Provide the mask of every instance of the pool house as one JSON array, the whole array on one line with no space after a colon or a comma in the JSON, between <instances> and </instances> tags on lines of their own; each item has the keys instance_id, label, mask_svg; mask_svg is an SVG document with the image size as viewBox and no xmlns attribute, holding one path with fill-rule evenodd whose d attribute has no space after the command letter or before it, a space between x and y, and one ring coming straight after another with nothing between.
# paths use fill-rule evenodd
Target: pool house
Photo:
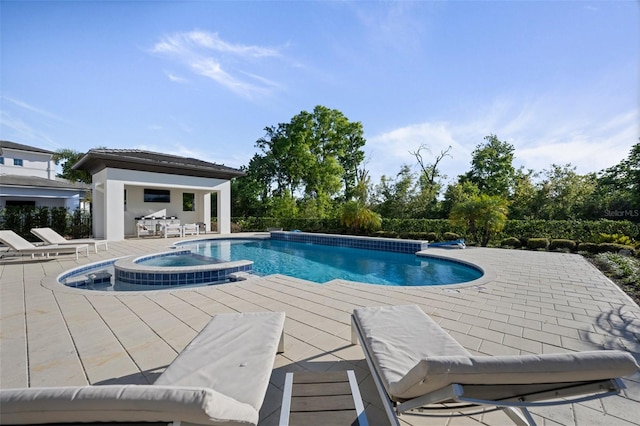
<instances>
[{"instance_id":1,"label":"pool house","mask_svg":"<svg viewBox=\"0 0 640 426\"><path fill-rule=\"evenodd\" d=\"M245 175L241 170L192 158L134 149L92 149L72 167L76 169L85 170L92 174L92 194L93 234L96 238L102 238L112 241L122 240L127 236L137 236L137 225L141 218L147 217L156 219L169 220L182 224L197 223L202 224L206 231L211 231L211 217L217 218L217 232L224 234L230 233L230 179ZM212 212L212 203L217 211ZM213 204L212 195L216 197Z\"/></svg>"}]
</instances>

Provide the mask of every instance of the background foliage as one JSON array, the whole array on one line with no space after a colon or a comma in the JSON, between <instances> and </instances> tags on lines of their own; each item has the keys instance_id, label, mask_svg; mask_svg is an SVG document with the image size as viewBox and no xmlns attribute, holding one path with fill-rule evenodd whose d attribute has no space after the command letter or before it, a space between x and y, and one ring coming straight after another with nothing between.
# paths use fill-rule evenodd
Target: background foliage
<instances>
[{"instance_id":1,"label":"background foliage","mask_svg":"<svg viewBox=\"0 0 640 426\"><path fill-rule=\"evenodd\" d=\"M29 241L40 241L29 231L34 228L50 227L63 236L69 236L73 238L81 238L91 236L92 230L92 223L91 214L81 209L72 210L62 207L15 207L11 206L0 209L0 229L10 229L17 233Z\"/></svg>"}]
</instances>

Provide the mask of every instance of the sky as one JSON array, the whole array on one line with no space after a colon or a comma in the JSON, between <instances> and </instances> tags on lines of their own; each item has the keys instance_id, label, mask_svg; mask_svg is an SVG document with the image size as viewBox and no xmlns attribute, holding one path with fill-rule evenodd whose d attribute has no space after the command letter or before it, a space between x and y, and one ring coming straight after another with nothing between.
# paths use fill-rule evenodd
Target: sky
<instances>
[{"instance_id":1,"label":"sky","mask_svg":"<svg viewBox=\"0 0 640 426\"><path fill-rule=\"evenodd\" d=\"M147 150L191 157L233 167L247 166L266 127L289 122L294 115L320 105L341 111L349 120L363 123L367 166L374 185L382 176L395 177L404 163L418 169L413 153L422 146L426 163L451 146L440 166L448 184L470 169L472 151L491 133L515 147L514 166L538 171L569 162L580 173L596 172L625 160L640 134L640 2L636 1L232 1L0 1L0 139L56 151L63 148L83 152L98 147Z\"/></svg>"}]
</instances>

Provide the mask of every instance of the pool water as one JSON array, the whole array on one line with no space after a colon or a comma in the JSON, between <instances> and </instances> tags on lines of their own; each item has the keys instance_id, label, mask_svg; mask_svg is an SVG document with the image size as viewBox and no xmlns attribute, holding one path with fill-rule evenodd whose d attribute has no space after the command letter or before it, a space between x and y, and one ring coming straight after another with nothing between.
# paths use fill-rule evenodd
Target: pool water
<instances>
[{"instance_id":1,"label":"pool water","mask_svg":"<svg viewBox=\"0 0 640 426\"><path fill-rule=\"evenodd\" d=\"M253 272L259 275L281 274L320 283L338 279L389 286L420 286L449 284L467 282L480 278L484 274L479 269L456 262L430 257L422 257L411 254L330 246L277 240L236 240L209 240L180 246L200 255L211 257L224 261L249 260L253 261Z\"/></svg>"},{"instance_id":2,"label":"pool water","mask_svg":"<svg viewBox=\"0 0 640 426\"><path fill-rule=\"evenodd\" d=\"M192 266L207 265L213 263L219 263L214 259L186 254L176 254L176 255L152 257L136 263L139 263L148 266L171 267Z\"/></svg>"}]
</instances>

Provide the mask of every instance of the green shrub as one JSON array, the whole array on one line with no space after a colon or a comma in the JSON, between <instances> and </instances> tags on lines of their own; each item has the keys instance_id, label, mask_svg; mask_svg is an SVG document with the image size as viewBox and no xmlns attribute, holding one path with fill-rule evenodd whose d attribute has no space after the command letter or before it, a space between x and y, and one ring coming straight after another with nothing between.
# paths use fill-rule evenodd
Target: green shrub
<instances>
[{"instance_id":1,"label":"green shrub","mask_svg":"<svg viewBox=\"0 0 640 426\"><path fill-rule=\"evenodd\" d=\"M391 231L378 231L374 233L373 234L374 237L387 238L398 238L399 236L397 232Z\"/></svg>"},{"instance_id":2,"label":"green shrub","mask_svg":"<svg viewBox=\"0 0 640 426\"><path fill-rule=\"evenodd\" d=\"M573 240L563 239L554 239L550 241L548 249L551 251L561 250L559 251L570 251L570 252L575 250L577 245Z\"/></svg>"},{"instance_id":3,"label":"green shrub","mask_svg":"<svg viewBox=\"0 0 640 426\"><path fill-rule=\"evenodd\" d=\"M527 248L533 250L545 250L549 245L549 240L546 238L530 238L527 242Z\"/></svg>"},{"instance_id":4,"label":"green shrub","mask_svg":"<svg viewBox=\"0 0 640 426\"><path fill-rule=\"evenodd\" d=\"M426 240L432 242L437 241L439 240L438 235L434 232L429 232L425 234L424 240Z\"/></svg>"},{"instance_id":5,"label":"green shrub","mask_svg":"<svg viewBox=\"0 0 640 426\"><path fill-rule=\"evenodd\" d=\"M601 243L613 243L625 245L633 245L633 242L631 238L625 235L617 234L612 234L600 233L594 242Z\"/></svg>"},{"instance_id":6,"label":"green shrub","mask_svg":"<svg viewBox=\"0 0 640 426\"><path fill-rule=\"evenodd\" d=\"M509 237L502 240L500 246L505 247L519 248L523 245L522 244L518 238L513 237Z\"/></svg>"},{"instance_id":7,"label":"green shrub","mask_svg":"<svg viewBox=\"0 0 640 426\"><path fill-rule=\"evenodd\" d=\"M579 243L577 247L577 251L582 251L587 252L593 254L599 253L599 249L598 244L589 242L581 242L583 243Z\"/></svg>"},{"instance_id":8,"label":"green shrub","mask_svg":"<svg viewBox=\"0 0 640 426\"><path fill-rule=\"evenodd\" d=\"M399 237L403 239L408 239L425 241L435 241L435 237L436 237L435 233L425 232L403 232L405 233L400 233Z\"/></svg>"},{"instance_id":9,"label":"green shrub","mask_svg":"<svg viewBox=\"0 0 640 426\"><path fill-rule=\"evenodd\" d=\"M445 232L443 235L443 240L446 241L452 241L457 240L461 238L460 234L453 232Z\"/></svg>"},{"instance_id":10,"label":"green shrub","mask_svg":"<svg viewBox=\"0 0 640 426\"><path fill-rule=\"evenodd\" d=\"M598 247L598 253L603 253L607 252L616 253L620 252L622 250L627 250L634 254L634 248L633 246L614 243L601 243L597 245Z\"/></svg>"},{"instance_id":11,"label":"green shrub","mask_svg":"<svg viewBox=\"0 0 640 426\"><path fill-rule=\"evenodd\" d=\"M603 253L595 255L594 259L594 263L610 277L620 280L622 284L632 286L633 290L636 294L640 293L640 261L627 256L623 256L612 253Z\"/></svg>"}]
</instances>

